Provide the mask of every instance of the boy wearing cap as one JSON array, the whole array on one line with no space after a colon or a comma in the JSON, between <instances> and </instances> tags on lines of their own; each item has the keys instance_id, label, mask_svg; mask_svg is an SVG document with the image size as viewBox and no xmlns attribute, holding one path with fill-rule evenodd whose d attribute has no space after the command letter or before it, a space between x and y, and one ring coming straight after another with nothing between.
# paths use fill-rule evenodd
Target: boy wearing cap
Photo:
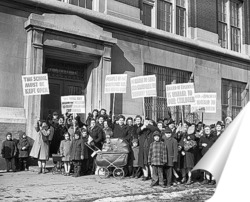
<instances>
[{"instance_id":1,"label":"boy wearing cap","mask_svg":"<svg viewBox=\"0 0 250 202\"><path fill-rule=\"evenodd\" d=\"M153 171L151 187L156 185L159 180L159 185L164 188L165 188L164 182L163 179L163 167L167 162L167 152L166 145L161 141L160 140L160 136L161 136L159 131L155 131L153 134L154 140L155 141L150 144L148 159L148 164L152 166L152 169Z\"/></svg>"},{"instance_id":2,"label":"boy wearing cap","mask_svg":"<svg viewBox=\"0 0 250 202\"><path fill-rule=\"evenodd\" d=\"M165 171L166 176L167 180L167 186L171 186L172 182L172 177L174 164L177 163L178 153L178 144L176 139L172 137L172 131L169 127L165 127L167 128L163 131L162 132L163 139L166 146L167 152L167 163Z\"/></svg>"}]
</instances>

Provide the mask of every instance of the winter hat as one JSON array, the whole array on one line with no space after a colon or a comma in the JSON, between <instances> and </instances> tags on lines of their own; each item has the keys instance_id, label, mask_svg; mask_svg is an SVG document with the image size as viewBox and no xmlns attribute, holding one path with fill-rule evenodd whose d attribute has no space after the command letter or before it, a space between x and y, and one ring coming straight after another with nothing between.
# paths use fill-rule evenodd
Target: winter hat
<instances>
[{"instance_id":1,"label":"winter hat","mask_svg":"<svg viewBox=\"0 0 250 202\"><path fill-rule=\"evenodd\" d=\"M159 136L160 137L161 136L159 131L155 131L153 134L153 138L155 136Z\"/></svg>"},{"instance_id":2,"label":"winter hat","mask_svg":"<svg viewBox=\"0 0 250 202\"><path fill-rule=\"evenodd\" d=\"M218 125L222 126L224 124L220 121L219 121L215 124Z\"/></svg>"},{"instance_id":3,"label":"winter hat","mask_svg":"<svg viewBox=\"0 0 250 202\"><path fill-rule=\"evenodd\" d=\"M138 139L134 139L133 138L132 143L136 142L138 145Z\"/></svg>"},{"instance_id":4,"label":"winter hat","mask_svg":"<svg viewBox=\"0 0 250 202\"><path fill-rule=\"evenodd\" d=\"M13 136L12 135L12 133L8 132L6 133L6 137L9 135Z\"/></svg>"},{"instance_id":5,"label":"winter hat","mask_svg":"<svg viewBox=\"0 0 250 202\"><path fill-rule=\"evenodd\" d=\"M168 133L172 133L172 130L168 127L166 127L162 132L163 134Z\"/></svg>"}]
</instances>

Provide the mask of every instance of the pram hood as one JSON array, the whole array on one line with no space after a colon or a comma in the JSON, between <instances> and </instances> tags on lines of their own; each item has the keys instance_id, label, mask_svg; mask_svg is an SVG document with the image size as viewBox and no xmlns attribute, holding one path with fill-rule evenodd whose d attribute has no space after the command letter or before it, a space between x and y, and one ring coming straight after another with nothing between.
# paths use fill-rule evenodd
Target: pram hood
<instances>
[{"instance_id":1,"label":"pram hood","mask_svg":"<svg viewBox=\"0 0 250 202\"><path fill-rule=\"evenodd\" d=\"M112 151L106 152L109 153L129 153L129 145L127 141L123 139L117 138L111 138L110 141L111 141L111 145Z\"/></svg>"}]
</instances>

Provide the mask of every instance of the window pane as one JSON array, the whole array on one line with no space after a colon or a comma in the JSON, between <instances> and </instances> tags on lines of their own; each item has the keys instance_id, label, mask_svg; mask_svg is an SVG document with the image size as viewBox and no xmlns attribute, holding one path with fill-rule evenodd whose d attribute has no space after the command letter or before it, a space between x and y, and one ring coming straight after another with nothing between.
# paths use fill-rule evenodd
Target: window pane
<instances>
[{"instance_id":1,"label":"window pane","mask_svg":"<svg viewBox=\"0 0 250 202\"><path fill-rule=\"evenodd\" d=\"M231 27L231 50L235 51L240 52L240 29L233 27Z\"/></svg>"},{"instance_id":2,"label":"window pane","mask_svg":"<svg viewBox=\"0 0 250 202\"><path fill-rule=\"evenodd\" d=\"M218 20L222 22L226 22L226 0L218 0L218 12L217 10L218 14Z\"/></svg>"},{"instance_id":3,"label":"window pane","mask_svg":"<svg viewBox=\"0 0 250 202\"><path fill-rule=\"evenodd\" d=\"M147 4L143 4L143 17L142 21L143 19L143 24L149 26L151 26L151 16L152 6L151 6Z\"/></svg>"},{"instance_id":4,"label":"window pane","mask_svg":"<svg viewBox=\"0 0 250 202\"><path fill-rule=\"evenodd\" d=\"M164 1L162 0L158 0L157 21L157 25L158 29L164 30L165 31L169 32L173 31L171 30L172 18L171 20L172 14L172 4Z\"/></svg>"},{"instance_id":5,"label":"window pane","mask_svg":"<svg viewBox=\"0 0 250 202\"><path fill-rule=\"evenodd\" d=\"M235 2L230 1L232 2L230 2L231 7L230 12L231 25L237 27L239 27L239 4Z\"/></svg>"},{"instance_id":6,"label":"window pane","mask_svg":"<svg viewBox=\"0 0 250 202\"><path fill-rule=\"evenodd\" d=\"M69 0L69 3L74 5L79 6L79 2L78 1L80 0Z\"/></svg>"},{"instance_id":7,"label":"window pane","mask_svg":"<svg viewBox=\"0 0 250 202\"><path fill-rule=\"evenodd\" d=\"M221 46L221 47L226 48L228 47L227 37L228 39L227 30L227 25L223 23L220 23L219 21L218 25L218 29L219 43Z\"/></svg>"},{"instance_id":8,"label":"window pane","mask_svg":"<svg viewBox=\"0 0 250 202\"><path fill-rule=\"evenodd\" d=\"M176 7L176 34L178 35L185 36L185 9L180 7Z\"/></svg>"},{"instance_id":9,"label":"window pane","mask_svg":"<svg viewBox=\"0 0 250 202\"><path fill-rule=\"evenodd\" d=\"M86 0L86 8L92 10L92 0ZM82 0L80 0L80 1L81 1Z\"/></svg>"},{"instance_id":10,"label":"window pane","mask_svg":"<svg viewBox=\"0 0 250 202\"><path fill-rule=\"evenodd\" d=\"M185 0L176 0L176 5L182 7L186 8L185 7Z\"/></svg>"},{"instance_id":11,"label":"window pane","mask_svg":"<svg viewBox=\"0 0 250 202\"><path fill-rule=\"evenodd\" d=\"M79 6L85 8L86 8L86 1L84 0L79 0Z\"/></svg>"}]
</instances>

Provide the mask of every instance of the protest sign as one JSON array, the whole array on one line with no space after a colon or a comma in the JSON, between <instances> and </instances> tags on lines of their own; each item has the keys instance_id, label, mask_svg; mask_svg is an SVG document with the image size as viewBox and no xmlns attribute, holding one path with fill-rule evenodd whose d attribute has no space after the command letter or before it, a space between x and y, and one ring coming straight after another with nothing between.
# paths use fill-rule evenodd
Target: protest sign
<instances>
[{"instance_id":1,"label":"protest sign","mask_svg":"<svg viewBox=\"0 0 250 202\"><path fill-rule=\"evenodd\" d=\"M105 82L105 94L110 93L126 93L127 78L127 74L116 74L112 75L106 75Z\"/></svg>"},{"instance_id":2,"label":"protest sign","mask_svg":"<svg viewBox=\"0 0 250 202\"><path fill-rule=\"evenodd\" d=\"M23 95L26 96L35 95L50 94L49 89L48 79L48 75L46 74L36 74L34 75L23 75L22 77Z\"/></svg>"},{"instance_id":3,"label":"protest sign","mask_svg":"<svg viewBox=\"0 0 250 202\"><path fill-rule=\"evenodd\" d=\"M175 106L189 105L195 103L194 90L194 84L192 83L184 83L180 84L176 84L166 85L166 89L167 103L168 107Z\"/></svg>"},{"instance_id":4,"label":"protest sign","mask_svg":"<svg viewBox=\"0 0 250 202\"><path fill-rule=\"evenodd\" d=\"M207 113L216 113L216 93L195 93L195 103L191 105L191 112L201 111Z\"/></svg>"},{"instance_id":5,"label":"protest sign","mask_svg":"<svg viewBox=\"0 0 250 202\"><path fill-rule=\"evenodd\" d=\"M84 96L80 96L76 95L77 96L62 96L61 98L61 102L62 114L65 114L66 112L71 113L85 113L85 98Z\"/></svg>"},{"instance_id":6,"label":"protest sign","mask_svg":"<svg viewBox=\"0 0 250 202\"><path fill-rule=\"evenodd\" d=\"M148 97L152 97L157 96L156 87L156 76L154 75L151 75L147 76L142 76L131 78L131 94L133 99L135 98Z\"/></svg>"}]
</instances>

